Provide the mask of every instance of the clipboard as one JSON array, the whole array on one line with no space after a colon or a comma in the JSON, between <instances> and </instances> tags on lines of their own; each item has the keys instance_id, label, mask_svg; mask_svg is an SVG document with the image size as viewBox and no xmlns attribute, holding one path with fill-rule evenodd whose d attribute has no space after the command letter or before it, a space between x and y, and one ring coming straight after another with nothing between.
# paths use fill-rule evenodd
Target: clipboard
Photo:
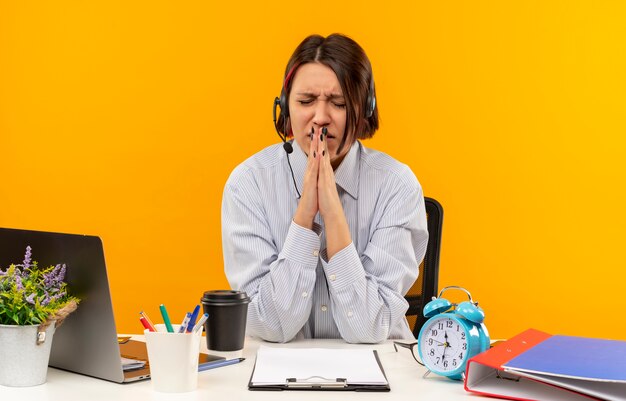
<instances>
[{"instance_id":1,"label":"clipboard","mask_svg":"<svg viewBox=\"0 0 626 401\"><path fill-rule=\"evenodd\" d=\"M284 390L307 391L343 391L386 392L390 391L390 386L376 350L360 349L318 349L314 348L302 349L261 347L257 355L257 359L248 384L248 389L252 391L280 391ZM273 372L277 362L282 362L280 368ZM319 363L321 357L327 359L323 364ZM258 369L268 370L259 375ZM263 381L258 382L259 376L263 376ZM320 372L312 375L311 372ZM351 355L355 361L350 360ZM260 357L264 359L259 363Z\"/></svg>"}]
</instances>

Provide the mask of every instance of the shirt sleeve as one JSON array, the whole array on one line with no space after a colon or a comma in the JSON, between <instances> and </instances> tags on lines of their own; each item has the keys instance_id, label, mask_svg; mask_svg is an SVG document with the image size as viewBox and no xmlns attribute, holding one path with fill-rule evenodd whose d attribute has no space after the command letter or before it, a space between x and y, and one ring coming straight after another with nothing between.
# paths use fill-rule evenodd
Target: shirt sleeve
<instances>
[{"instance_id":1,"label":"shirt sleeve","mask_svg":"<svg viewBox=\"0 0 626 401\"><path fill-rule=\"evenodd\" d=\"M316 276L315 270L319 260L318 254L320 246L319 226L313 227L316 232L292 223L280 254L271 234L270 225L254 182L243 174L233 174L225 186L222 204L222 236L225 272L230 284L233 289L245 291L251 299L248 309L247 324L248 334L260 337L265 340L276 342L287 342L294 338L308 320L312 306L312 299Z\"/></svg>"},{"instance_id":2,"label":"shirt sleeve","mask_svg":"<svg viewBox=\"0 0 626 401\"><path fill-rule=\"evenodd\" d=\"M375 211L373 224L375 224L363 254L359 255L353 242L337 253L328 261L324 251L321 258L330 292L333 317L342 337L349 343L375 343L388 339L392 327L397 327L404 318L408 305L404 297L418 276L419 264L425 255L428 238L424 201L421 188L415 179L415 186L409 189L404 186L397 186L395 191L389 194Z\"/></svg>"}]
</instances>

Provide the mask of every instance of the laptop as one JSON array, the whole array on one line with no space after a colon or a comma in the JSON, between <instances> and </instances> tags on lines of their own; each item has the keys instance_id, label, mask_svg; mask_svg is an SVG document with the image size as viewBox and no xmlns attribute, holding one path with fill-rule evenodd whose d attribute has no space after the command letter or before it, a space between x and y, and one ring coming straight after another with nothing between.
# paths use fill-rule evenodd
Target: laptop
<instances>
[{"instance_id":1,"label":"laptop","mask_svg":"<svg viewBox=\"0 0 626 401\"><path fill-rule=\"evenodd\" d=\"M4 270L12 263L22 263L26 247L31 246L33 259L42 267L63 263L66 264L66 280L70 293L80 298L78 309L67 317L60 328L54 333L49 366L118 383L124 383L142 380L150 377L147 351L144 342L129 340L119 343L116 328L109 288L102 241L98 236L82 235L0 228L0 265ZM146 362L143 367L124 371L122 357ZM199 360L201 364L225 358L200 353Z\"/></svg>"}]
</instances>

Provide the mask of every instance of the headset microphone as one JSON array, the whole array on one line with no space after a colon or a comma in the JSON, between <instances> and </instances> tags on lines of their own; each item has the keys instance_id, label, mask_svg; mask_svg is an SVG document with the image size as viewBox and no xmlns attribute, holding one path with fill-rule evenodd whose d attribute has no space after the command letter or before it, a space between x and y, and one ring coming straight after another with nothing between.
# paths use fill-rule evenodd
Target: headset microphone
<instances>
[{"instance_id":1,"label":"headset microphone","mask_svg":"<svg viewBox=\"0 0 626 401\"><path fill-rule=\"evenodd\" d=\"M293 147L291 143L286 141L286 132L282 135L277 125L276 112L277 107L281 107L281 113L283 116L285 128L287 124L286 121L286 113L288 113L287 109L282 107L285 103L281 101L277 96L274 101L273 110L273 120L276 131L279 136L283 142L283 148L287 155L287 160L291 174L294 186L299 199L302 197L298 189L292 167L290 161L289 156L293 151Z\"/></svg>"}]
</instances>

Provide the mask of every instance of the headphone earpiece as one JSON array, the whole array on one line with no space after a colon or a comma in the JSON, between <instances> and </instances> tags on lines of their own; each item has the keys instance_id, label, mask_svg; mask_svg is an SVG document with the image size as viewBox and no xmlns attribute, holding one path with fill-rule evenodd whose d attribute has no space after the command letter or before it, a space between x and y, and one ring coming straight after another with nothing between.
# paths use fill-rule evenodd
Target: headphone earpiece
<instances>
[{"instance_id":1,"label":"headphone earpiece","mask_svg":"<svg viewBox=\"0 0 626 401\"><path fill-rule=\"evenodd\" d=\"M286 144L287 132L281 133L281 129L278 127L277 118L277 111L276 113L277 106L280 110L278 116L283 118L284 129L286 132L286 120L289 116L289 113L286 87L289 80L297 65L295 65L288 73L283 83L279 97L275 98L273 106L273 120L276 131L282 141ZM288 154L293 150L289 151L287 150L287 146L284 147Z\"/></svg>"},{"instance_id":2,"label":"headphone earpiece","mask_svg":"<svg viewBox=\"0 0 626 401\"><path fill-rule=\"evenodd\" d=\"M373 77L371 77L370 81L370 85L367 97L366 99L365 118L370 118L373 114L376 107L376 100L374 82Z\"/></svg>"},{"instance_id":3,"label":"headphone earpiece","mask_svg":"<svg viewBox=\"0 0 626 401\"><path fill-rule=\"evenodd\" d=\"M277 124L277 115L276 110L278 106L279 108L280 103L280 99L277 97L276 97L273 104L273 121L276 131L283 141L285 141L284 140L280 132L280 130ZM282 108L281 110L281 115L282 113Z\"/></svg>"},{"instance_id":4,"label":"headphone earpiece","mask_svg":"<svg viewBox=\"0 0 626 401\"><path fill-rule=\"evenodd\" d=\"M289 116L289 112L286 91L284 85L283 87L279 98L280 115L284 118L290 117Z\"/></svg>"},{"instance_id":5,"label":"headphone earpiece","mask_svg":"<svg viewBox=\"0 0 626 401\"><path fill-rule=\"evenodd\" d=\"M293 147L291 143L287 141L287 132L281 134L277 121L277 115L276 110L278 106L280 108L280 112L279 116L283 118L283 122L286 122L286 118L288 118L288 109L286 105L286 97L284 87L281 91L280 97L276 97L274 101L273 108L273 120L276 131L279 136L283 142L283 148L287 154L291 154L293 151Z\"/></svg>"}]
</instances>

